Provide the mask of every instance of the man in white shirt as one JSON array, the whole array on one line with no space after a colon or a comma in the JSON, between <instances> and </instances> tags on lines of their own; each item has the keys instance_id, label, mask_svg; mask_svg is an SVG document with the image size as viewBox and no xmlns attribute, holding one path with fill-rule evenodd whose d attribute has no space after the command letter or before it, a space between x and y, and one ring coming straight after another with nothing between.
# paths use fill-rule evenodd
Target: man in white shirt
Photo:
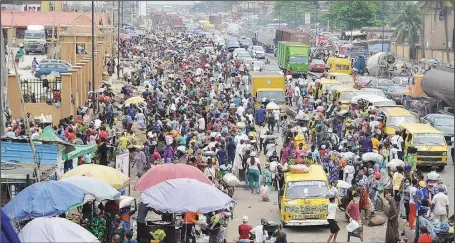
<instances>
[{"instance_id":1,"label":"man in white shirt","mask_svg":"<svg viewBox=\"0 0 455 243\"><path fill-rule=\"evenodd\" d=\"M239 106L237 109L236 113L240 118L242 116L245 110L245 109L243 106Z\"/></svg>"},{"instance_id":2,"label":"man in white shirt","mask_svg":"<svg viewBox=\"0 0 455 243\"><path fill-rule=\"evenodd\" d=\"M205 119L201 116L198 121L198 127L200 131L205 131Z\"/></svg>"},{"instance_id":3,"label":"man in white shirt","mask_svg":"<svg viewBox=\"0 0 455 243\"><path fill-rule=\"evenodd\" d=\"M267 236L267 232L264 229L264 225L267 224L267 220L265 218L261 218L261 225L254 227L250 232L254 234L255 236L255 243L262 243L266 240Z\"/></svg>"},{"instance_id":4,"label":"man in white shirt","mask_svg":"<svg viewBox=\"0 0 455 243\"><path fill-rule=\"evenodd\" d=\"M275 123L277 127L278 133L280 129L280 111L278 110L273 110L272 115L273 113L273 117L275 121ZM272 132L274 128L272 126Z\"/></svg>"},{"instance_id":5,"label":"man in white shirt","mask_svg":"<svg viewBox=\"0 0 455 243\"><path fill-rule=\"evenodd\" d=\"M403 145L404 141L402 137L400 136L400 132L398 131L396 131L394 136L392 136L391 141L392 144L396 144L398 148L398 155L399 159L403 160L402 143Z\"/></svg>"},{"instance_id":6,"label":"man in white shirt","mask_svg":"<svg viewBox=\"0 0 455 243\"><path fill-rule=\"evenodd\" d=\"M447 218L449 211L449 199L447 195L444 193L447 193L446 189L444 185L438 185L438 186L434 188L435 192L435 194L431 202L431 206L434 216L434 218L438 219L441 223L443 223L447 222Z\"/></svg>"}]
</instances>

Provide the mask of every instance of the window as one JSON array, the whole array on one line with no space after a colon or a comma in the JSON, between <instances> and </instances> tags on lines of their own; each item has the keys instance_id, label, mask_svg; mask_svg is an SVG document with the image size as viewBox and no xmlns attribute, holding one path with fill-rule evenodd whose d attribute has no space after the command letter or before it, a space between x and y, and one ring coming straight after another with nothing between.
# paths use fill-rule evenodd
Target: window
<instances>
[{"instance_id":1,"label":"window","mask_svg":"<svg viewBox=\"0 0 455 243\"><path fill-rule=\"evenodd\" d=\"M26 28L17 28L16 31L16 39L23 39L25 34Z\"/></svg>"}]
</instances>

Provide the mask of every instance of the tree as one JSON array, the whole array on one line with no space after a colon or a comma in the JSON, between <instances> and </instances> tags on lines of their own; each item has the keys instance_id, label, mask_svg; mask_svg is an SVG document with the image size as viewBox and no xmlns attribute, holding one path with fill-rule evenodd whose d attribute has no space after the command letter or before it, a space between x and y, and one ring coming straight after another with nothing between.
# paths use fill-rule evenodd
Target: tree
<instances>
[{"instance_id":1,"label":"tree","mask_svg":"<svg viewBox=\"0 0 455 243\"><path fill-rule=\"evenodd\" d=\"M346 29L351 29L349 28L357 29L368 26L376 26L380 24L377 20L376 15L378 7L378 2L360 1L336 1L331 4L327 13L322 16L325 20L329 20L331 24L337 28Z\"/></svg>"},{"instance_id":2,"label":"tree","mask_svg":"<svg viewBox=\"0 0 455 243\"><path fill-rule=\"evenodd\" d=\"M316 1L311 2L299 1L276 1L274 7L274 16L279 19L281 19L281 22L296 27L304 23L304 17L305 13L313 13L318 7L318 2ZM314 15L310 16L314 18Z\"/></svg>"},{"instance_id":3,"label":"tree","mask_svg":"<svg viewBox=\"0 0 455 243\"><path fill-rule=\"evenodd\" d=\"M407 41L410 47L410 57L413 61L416 57L416 50L415 46L419 41L423 32L423 27L422 20L420 16L420 11L419 6L413 3L409 2L403 10L391 21L391 25L397 29L393 32L392 38L396 38L396 43L403 43Z\"/></svg>"},{"instance_id":4,"label":"tree","mask_svg":"<svg viewBox=\"0 0 455 243\"><path fill-rule=\"evenodd\" d=\"M422 2L421 1L420 6L426 11L433 11L433 14L435 19L435 21L437 17L443 20L444 21L445 37L445 42L446 46L445 47L446 51L447 63L450 63L450 49L448 44L449 42L448 21L448 15L452 12L454 5L453 1L447 0L427 0Z\"/></svg>"}]
</instances>

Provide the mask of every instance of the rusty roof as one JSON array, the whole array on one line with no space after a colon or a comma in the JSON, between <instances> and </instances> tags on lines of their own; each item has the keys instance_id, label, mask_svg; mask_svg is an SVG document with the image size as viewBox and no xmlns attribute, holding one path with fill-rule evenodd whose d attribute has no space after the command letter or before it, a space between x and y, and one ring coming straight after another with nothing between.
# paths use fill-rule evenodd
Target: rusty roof
<instances>
[{"instance_id":1,"label":"rusty roof","mask_svg":"<svg viewBox=\"0 0 455 243\"><path fill-rule=\"evenodd\" d=\"M91 22L91 13L81 12L56 12L58 11L51 12L29 11L10 11L2 10L1 13L1 20L4 27L8 26L9 27L11 26L19 28L25 28L29 25L42 25L48 27L56 26L57 27L63 27L79 23L75 22L83 16L87 18ZM95 15L96 25L108 25L110 21L109 16L105 13L96 13Z\"/></svg>"}]
</instances>

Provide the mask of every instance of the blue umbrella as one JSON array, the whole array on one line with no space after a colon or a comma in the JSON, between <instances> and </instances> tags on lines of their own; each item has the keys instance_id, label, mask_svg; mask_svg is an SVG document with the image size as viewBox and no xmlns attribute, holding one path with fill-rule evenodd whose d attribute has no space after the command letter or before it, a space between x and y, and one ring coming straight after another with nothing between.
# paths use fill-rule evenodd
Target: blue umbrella
<instances>
[{"instance_id":1,"label":"blue umbrella","mask_svg":"<svg viewBox=\"0 0 455 243\"><path fill-rule=\"evenodd\" d=\"M11 224L9 217L8 217L2 209L1 212L2 213L1 220L1 242L4 243L20 243L20 241L16 232Z\"/></svg>"},{"instance_id":2,"label":"blue umbrella","mask_svg":"<svg viewBox=\"0 0 455 243\"><path fill-rule=\"evenodd\" d=\"M75 207L82 205L85 194L81 189L67 182L55 181L46 181L40 182L27 187L14 197L4 208L5 213L12 219L20 221L26 220L32 218L54 216L62 214Z\"/></svg>"}]
</instances>

